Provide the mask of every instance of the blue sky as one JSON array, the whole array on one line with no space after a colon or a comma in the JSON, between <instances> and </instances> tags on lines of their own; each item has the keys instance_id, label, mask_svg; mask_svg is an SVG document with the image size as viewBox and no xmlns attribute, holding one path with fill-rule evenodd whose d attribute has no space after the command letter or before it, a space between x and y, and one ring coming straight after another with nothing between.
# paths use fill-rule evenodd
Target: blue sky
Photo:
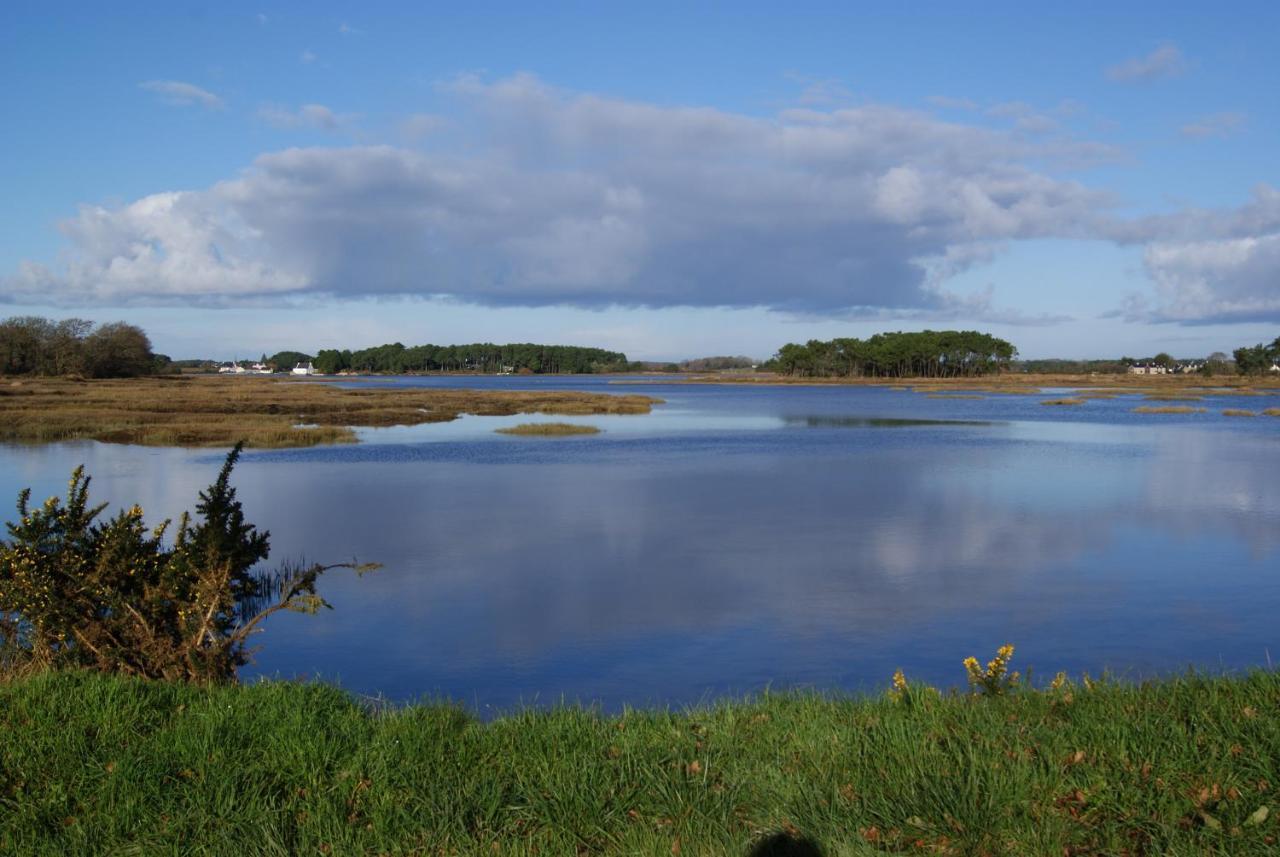
<instances>
[{"instance_id":1,"label":"blue sky","mask_svg":"<svg viewBox=\"0 0 1280 857\"><path fill-rule=\"evenodd\" d=\"M1275 4L1082 4L1042 11L1019 4L917 4L894 11L851 4L476 4L74 4L9 2L0 14L0 188L0 313L136 320L173 357L245 354L386 342L551 341L616 347L641 360L736 352L765 358L784 342L923 327L979 327L1009 338L1028 356L1198 355L1274 338L1280 329L1280 116L1274 93L1280 10Z\"/></svg>"}]
</instances>

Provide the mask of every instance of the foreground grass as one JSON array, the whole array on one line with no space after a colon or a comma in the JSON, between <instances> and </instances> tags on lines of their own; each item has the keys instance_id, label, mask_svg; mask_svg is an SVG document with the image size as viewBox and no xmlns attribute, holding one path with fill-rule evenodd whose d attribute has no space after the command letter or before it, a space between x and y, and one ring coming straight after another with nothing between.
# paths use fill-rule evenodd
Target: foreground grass
<instances>
[{"instance_id":1,"label":"foreground grass","mask_svg":"<svg viewBox=\"0 0 1280 857\"><path fill-rule=\"evenodd\" d=\"M640 711L609 718L581 708L521 713L483 725L448 704L371 711L330 686L276 683L205 689L76 673L45 674L0 685L0 852L16 854L183 853L248 854L543 854L737 855L770 831L809 836L828 856L893 852L973 854L1272 854L1280 827L1280 673L1257 672L1241 677L1187 677L1151 684L1077 686L1000 698L942 696L913 687L902 700L782 695L679 713Z\"/></svg>"},{"instance_id":2,"label":"foreground grass","mask_svg":"<svg viewBox=\"0 0 1280 857\"><path fill-rule=\"evenodd\" d=\"M159 446L230 446L242 438L250 447L293 447L355 441L353 428L449 421L464 413L487 416L538 413L563 415L644 414L662 400L638 395L624 396L578 392L484 391L373 386L353 389L326 383L264 377L219 377L214 376L99 380L44 379L0 380L0 440L40 443L81 439Z\"/></svg>"},{"instance_id":3,"label":"foreground grass","mask_svg":"<svg viewBox=\"0 0 1280 857\"><path fill-rule=\"evenodd\" d=\"M510 427L496 429L496 433L521 436L535 436L542 437L598 434L601 430L597 427L589 425L555 422L551 423L525 423Z\"/></svg>"}]
</instances>

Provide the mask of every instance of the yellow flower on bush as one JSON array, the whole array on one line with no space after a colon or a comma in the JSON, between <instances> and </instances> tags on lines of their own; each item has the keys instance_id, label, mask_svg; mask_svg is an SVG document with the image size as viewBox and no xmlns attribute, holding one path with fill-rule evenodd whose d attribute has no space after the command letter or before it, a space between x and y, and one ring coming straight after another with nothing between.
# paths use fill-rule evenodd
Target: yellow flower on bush
<instances>
[{"instance_id":1,"label":"yellow flower on bush","mask_svg":"<svg viewBox=\"0 0 1280 857\"><path fill-rule=\"evenodd\" d=\"M963 661L970 686L975 690L990 695L1001 695L1016 686L1020 678L1018 672L1008 673L1008 665L1014 654L1013 644L1005 644L998 649L994 658L988 662L984 671L977 659L971 656Z\"/></svg>"}]
</instances>

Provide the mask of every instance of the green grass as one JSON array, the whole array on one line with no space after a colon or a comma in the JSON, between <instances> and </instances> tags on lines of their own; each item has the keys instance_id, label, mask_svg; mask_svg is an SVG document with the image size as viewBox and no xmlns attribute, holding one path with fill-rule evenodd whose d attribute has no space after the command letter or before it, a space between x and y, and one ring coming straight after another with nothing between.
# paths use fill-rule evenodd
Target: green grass
<instances>
[{"instance_id":1,"label":"green grass","mask_svg":"<svg viewBox=\"0 0 1280 857\"><path fill-rule=\"evenodd\" d=\"M1237 677L1189 676L1143 685L1108 684L989 698L911 690L904 699L776 695L682 712L634 711L613 718L578 708L521 712L484 724L449 704L372 710L330 686L279 683L203 689L78 673L46 674L0 684L0 854L212 854L739 855L770 831L799 831L832 856L892 852L975 854L1273 854L1280 822L1280 674L1260 671Z\"/></svg>"}]
</instances>

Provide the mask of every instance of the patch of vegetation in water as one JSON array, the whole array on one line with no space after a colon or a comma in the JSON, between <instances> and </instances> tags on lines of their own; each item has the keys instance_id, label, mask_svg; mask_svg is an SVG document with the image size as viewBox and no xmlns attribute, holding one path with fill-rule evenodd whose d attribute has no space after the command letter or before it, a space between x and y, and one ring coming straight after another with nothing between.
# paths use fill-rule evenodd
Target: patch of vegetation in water
<instances>
[{"instance_id":1,"label":"patch of vegetation in water","mask_svg":"<svg viewBox=\"0 0 1280 857\"><path fill-rule=\"evenodd\" d=\"M1146 414L1188 414L1207 413L1207 408L1202 407L1184 406L1141 406L1133 409L1133 413Z\"/></svg>"},{"instance_id":2,"label":"patch of vegetation in water","mask_svg":"<svg viewBox=\"0 0 1280 857\"><path fill-rule=\"evenodd\" d=\"M542 437L584 435L598 434L602 431L597 427L588 425L552 422L553 423L527 423L509 427L496 429L497 433L512 435Z\"/></svg>"},{"instance_id":3,"label":"patch of vegetation in water","mask_svg":"<svg viewBox=\"0 0 1280 857\"><path fill-rule=\"evenodd\" d=\"M1057 399L1045 400L1041 402L1042 405L1051 406L1073 406L1084 405L1086 401L1084 398L1071 397Z\"/></svg>"}]
</instances>

